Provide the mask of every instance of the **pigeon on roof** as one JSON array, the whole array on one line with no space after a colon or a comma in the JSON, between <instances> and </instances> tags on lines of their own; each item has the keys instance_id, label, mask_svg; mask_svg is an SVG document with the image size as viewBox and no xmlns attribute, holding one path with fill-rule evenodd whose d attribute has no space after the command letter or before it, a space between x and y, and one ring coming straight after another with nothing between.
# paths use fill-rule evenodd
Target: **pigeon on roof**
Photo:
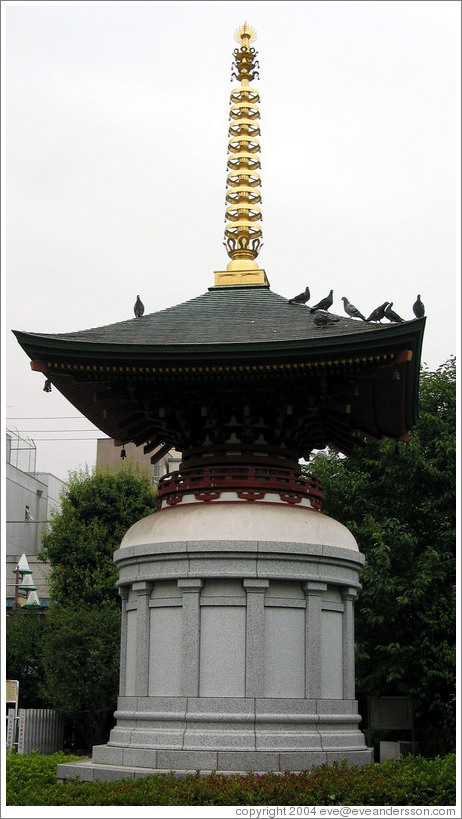
<instances>
[{"instance_id":1,"label":"pigeon on roof","mask_svg":"<svg viewBox=\"0 0 462 819\"><path fill-rule=\"evenodd\" d=\"M366 320L369 321L375 321L379 322L383 318L385 314L385 309L387 306L388 302L384 302L384 303L375 309Z\"/></svg>"},{"instance_id":2,"label":"pigeon on roof","mask_svg":"<svg viewBox=\"0 0 462 819\"><path fill-rule=\"evenodd\" d=\"M314 323L320 328L340 321L340 317L329 314L323 311L324 312L316 312L314 319Z\"/></svg>"},{"instance_id":3,"label":"pigeon on roof","mask_svg":"<svg viewBox=\"0 0 462 819\"><path fill-rule=\"evenodd\" d=\"M310 291L308 285L305 289L305 291L290 299L288 301L289 304L295 303L300 304L306 304L310 297Z\"/></svg>"},{"instance_id":4,"label":"pigeon on roof","mask_svg":"<svg viewBox=\"0 0 462 819\"><path fill-rule=\"evenodd\" d=\"M403 322L404 320L392 309L393 303L394 302L390 302L385 309L384 315L389 321L397 323L399 322Z\"/></svg>"},{"instance_id":5,"label":"pigeon on roof","mask_svg":"<svg viewBox=\"0 0 462 819\"><path fill-rule=\"evenodd\" d=\"M365 316L351 303L350 303L346 296L341 298L344 303L344 309L347 314L348 315L353 318L359 318L365 321Z\"/></svg>"},{"instance_id":6,"label":"pigeon on roof","mask_svg":"<svg viewBox=\"0 0 462 819\"><path fill-rule=\"evenodd\" d=\"M422 303L420 294L418 294L417 299L413 306L413 311L416 317L420 318L424 317L425 313L425 308L423 303Z\"/></svg>"},{"instance_id":7,"label":"pigeon on roof","mask_svg":"<svg viewBox=\"0 0 462 819\"><path fill-rule=\"evenodd\" d=\"M135 317L142 317L144 313L144 305L141 300L139 295L137 295L137 299L135 303L134 308Z\"/></svg>"},{"instance_id":8,"label":"pigeon on roof","mask_svg":"<svg viewBox=\"0 0 462 819\"><path fill-rule=\"evenodd\" d=\"M332 306L333 300L333 290L331 289L328 296L323 299L311 308L312 313L318 310L328 310Z\"/></svg>"}]
</instances>

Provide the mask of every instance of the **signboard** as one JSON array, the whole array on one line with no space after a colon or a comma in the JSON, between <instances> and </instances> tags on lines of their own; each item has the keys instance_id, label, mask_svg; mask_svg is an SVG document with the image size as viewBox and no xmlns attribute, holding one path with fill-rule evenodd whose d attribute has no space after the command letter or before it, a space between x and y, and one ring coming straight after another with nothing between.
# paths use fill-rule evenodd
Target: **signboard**
<instances>
[{"instance_id":1,"label":"signboard","mask_svg":"<svg viewBox=\"0 0 462 819\"><path fill-rule=\"evenodd\" d=\"M19 692L19 680L6 680L6 700L7 704L10 703L14 703L16 708L17 707Z\"/></svg>"},{"instance_id":2,"label":"signboard","mask_svg":"<svg viewBox=\"0 0 462 819\"><path fill-rule=\"evenodd\" d=\"M370 697L368 700L368 729L371 730L413 729L413 721L412 702L410 698L406 697Z\"/></svg>"}]
</instances>

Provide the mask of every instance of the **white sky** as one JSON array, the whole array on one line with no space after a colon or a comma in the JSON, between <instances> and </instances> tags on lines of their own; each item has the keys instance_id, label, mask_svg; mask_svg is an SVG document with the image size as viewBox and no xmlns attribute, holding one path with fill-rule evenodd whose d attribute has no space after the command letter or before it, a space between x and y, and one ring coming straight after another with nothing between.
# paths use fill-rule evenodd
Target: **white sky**
<instances>
[{"instance_id":1,"label":"white sky","mask_svg":"<svg viewBox=\"0 0 462 819\"><path fill-rule=\"evenodd\" d=\"M33 372L11 329L50 333L75 331L131 318L137 292L150 313L203 294L228 262L223 243L230 81L235 30L246 20L257 29L261 80L253 83L261 94L263 248L258 259L276 292L289 298L310 285L313 302L334 289L333 311L342 314L344 294L365 314L387 299L404 318L413 318L412 303L420 292L428 314L422 360L433 370L458 350L460 254L460 2L206 2L2 3L3 109L3 277L4 422L35 439L38 449L37 468L66 480L69 471L95 462L97 433L62 431L93 429L56 390L43 393L44 376Z\"/></svg>"}]
</instances>

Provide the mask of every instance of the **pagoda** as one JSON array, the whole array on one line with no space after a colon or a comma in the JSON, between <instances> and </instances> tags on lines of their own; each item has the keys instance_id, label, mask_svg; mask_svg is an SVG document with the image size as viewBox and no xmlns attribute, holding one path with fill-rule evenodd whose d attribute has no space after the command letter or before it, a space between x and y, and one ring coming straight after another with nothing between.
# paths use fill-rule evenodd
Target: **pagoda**
<instances>
[{"instance_id":1,"label":"pagoda","mask_svg":"<svg viewBox=\"0 0 462 819\"><path fill-rule=\"evenodd\" d=\"M157 512L130 527L115 555L122 606L120 689L115 726L106 745L94 747L91 762L58 766L58 778L117 778L157 771L300 771L325 762L346 760L359 765L372 760L372 750L366 747L354 694L354 602L360 588L359 576L364 560L350 531L322 512L323 493L318 481L299 466L314 450L332 446L351 457L371 437L405 440L417 419L420 358L425 318L386 324L335 315L328 324L318 320L323 313L272 291L265 271L256 262L261 245L261 227L259 94L251 84L258 75L253 29L245 23L237 32L233 74L239 85L231 92L225 230L224 241L230 261L203 295L158 312L90 330L52 335L16 332L17 338L37 370L98 428L121 444L132 442L157 456L172 447L182 452L180 469L159 481Z\"/></svg>"}]
</instances>

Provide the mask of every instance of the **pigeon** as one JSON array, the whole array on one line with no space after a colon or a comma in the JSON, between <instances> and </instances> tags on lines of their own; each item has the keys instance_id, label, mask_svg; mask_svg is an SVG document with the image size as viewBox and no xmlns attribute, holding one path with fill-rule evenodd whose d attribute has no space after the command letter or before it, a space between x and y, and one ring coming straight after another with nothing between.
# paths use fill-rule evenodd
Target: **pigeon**
<instances>
[{"instance_id":1,"label":"pigeon","mask_svg":"<svg viewBox=\"0 0 462 819\"><path fill-rule=\"evenodd\" d=\"M295 303L300 304L306 304L310 297L310 291L308 286L307 285L304 292L288 300L288 303L291 304Z\"/></svg>"},{"instance_id":2,"label":"pigeon","mask_svg":"<svg viewBox=\"0 0 462 819\"><path fill-rule=\"evenodd\" d=\"M385 309L384 316L392 322L402 322L404 321L396 312L392 310L393 302L390 302L386 308Z\"/></svg>"},{"instance_id":3,"label":"pigeon","mask_svg":"<svg viewBox=\"0 0 462 819\"><path fill-rule=\"evenodd\" d=\"M326 312L316 312L314 319L314 323L320 328L340 321L340 317L331 315Z\"/></svg>"},{"instance_id":4,"label":"pigeon","mask_svg":"<svg viewBox=\"0 0 462 819\"><path fill-rule=\"evenodd\" d=\"M344 302L344 309L347 314L348 315L353 318L359 318L365 321L365 317L355 306L348 301L347 297L342 297L342 301Z\"/></svg>"},{"instance_id":5,"label":"pigeon","mask_svg":"<svg viewBox=\"0 0 462 819\"><path fill-rule=\"evenodd\" d=\"M310 309L312 313L318 310L328 310L332 306L333 300L333 291L331 288L329 295L320 301Z\"/></svg>"},{"instance_id":6,"label":"pigeon","mask_svg":"<svg viewBox=\"0 0 462 819\"><path fill-rule=\"evenodd\" d=\"M413 306L413 311L416 317L420 318L424 317L425 313L425 308L423 303L422 303L420 294L418 294L417 299Z\"/></svg>"},{"instance_id":7,"label":"pigeon","mask_svg":"<svg viewBox=\"0 0 462 819\"><path fill-rule=\"evenodd\" d=\"M136 317L142 317L144 313L144 305L140 299L140 295L137 295L137 299L134 306L134 312Z\"/></svg>"},{"instance_id":8,"label":"pigeon","mask_svg":"<svg viewBox=\"0 0 462 819\"><path fill-rule=\"evenodd\" d=\"M385 312L388 302L384 302L383 304L374 310L366 320L369 321L381 321L382 318L384 318Z\"/></svg>"}]
</instances>

